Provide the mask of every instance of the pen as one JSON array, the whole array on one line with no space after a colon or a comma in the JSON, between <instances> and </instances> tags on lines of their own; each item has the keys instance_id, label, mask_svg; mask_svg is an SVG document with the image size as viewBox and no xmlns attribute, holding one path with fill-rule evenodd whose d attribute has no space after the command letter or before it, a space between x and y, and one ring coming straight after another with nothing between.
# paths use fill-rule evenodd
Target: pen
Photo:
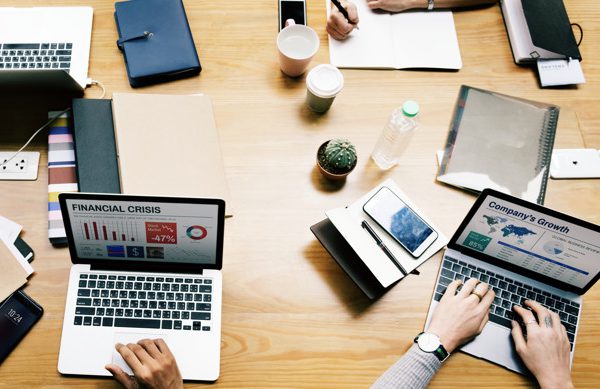
<instances>
[{"instance_id":1,"label":"pen","mask_svg":"<svg viewBox=\"0 0 600 389\"><path fill-rule=\"evenodd\" d=\"M362 228L363 228L372 236L376 243L382 250L386 255L398 268L404 276L409 275L406 271L395 257L372 228L367 221L363 220L361 224Z\"/></svg>"},{"instance_id":2,"label":"pen","mask_svg":"<svg viewBox=\"0 0 600 389\"><path fill-rule=\"evenodd\" d=\"M350 24L355 25L358 30L358 26L354 22L350 21L349 16L347 11L341 4L339 0L331 0L331 1L336 7L339 11L346 19Z\"/></svg>"}]
</instances>

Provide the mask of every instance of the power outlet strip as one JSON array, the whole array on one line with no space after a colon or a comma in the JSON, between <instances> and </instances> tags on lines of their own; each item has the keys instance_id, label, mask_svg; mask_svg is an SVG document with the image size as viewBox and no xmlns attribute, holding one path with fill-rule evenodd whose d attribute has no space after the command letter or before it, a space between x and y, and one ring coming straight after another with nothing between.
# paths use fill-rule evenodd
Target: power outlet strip
<instances>
[{"instance_id":1,"label":"power outlet strip","mask_svg":"<svg viewBox=\"0 0 600 389\"><path fill-rule=\"evenodd\" d=\"M14 155L14 152L7 151L5 152L0 152L0 180L37 180L40 152L21 152L9 161L7 160Z\"/></svg>"}]
</instances>

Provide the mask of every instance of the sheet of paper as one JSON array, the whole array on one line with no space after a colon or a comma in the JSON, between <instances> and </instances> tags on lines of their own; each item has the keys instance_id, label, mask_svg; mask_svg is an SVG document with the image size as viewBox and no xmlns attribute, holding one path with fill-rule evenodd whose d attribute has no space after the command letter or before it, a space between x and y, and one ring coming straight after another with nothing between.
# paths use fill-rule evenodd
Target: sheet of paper
<instances>
[{"instance_id":1,"label":"sheet of paper","mask_svg":"<svg viewBox=\"0 0 600 389\"><path fill-rule=\"evenodd\" d=\"M4 243L0 242L0 301L2 301L27 282L27 274L26 272Z\"/></svg>"},{"instance_id":2,"label":"sheet of paper","mask_svg":"<svg viewBox=\"0 0 600 389\"><path fill-rule=\"evenodd\" d=\"M394 46L393 51L395 55L394 67L398 69L415 68L429 68L462 69L462 61L452 11L437 11L433 12L423 11L415 11L413 12L404 12L391 15Z\"/></svg>"},{"instance_id":3,"label":"sheet of paper","mask_svg":"<svg viewBox=\"0 0 600 389\"><path fill-rule=\"evenodd\" d=\"M556 59L552 60L537 60L537 67L542 87L551 86L582 84L586 82L581 66L580 61L576 59L566 60L568 59Z\"/></svg>"},{"instance_id":4,"label":"sheet of paper","mask_svg":"<svg viewBox=\"0 0 600 389\"><path fill-rule=\"evenodd\" d=\"M395 60L395 56L392 50L393 45L391 23L391 15L388 13L376 13L369 9L365 0L360 0L353 3L357 6L359 17L359 29L355 29L345 41L339 41L329 36L330 61L332 65L345 68L394 68ZM329 18L331 11L331 3L326 0L327 14Z\"/></svg>"},{"instance_id":5,"label":"sheet of paper","mask_svg":"<svg viewBox=\"0 0 600 389\"><path fill-rule=\"evenodd\" d=\"M0 239L6 246L6 247L18 261L18 262L23 268L28 276L34 272L34 270L27 260L19 251L14 245L15 241L19 235L22 229L22 226L10 220L0 216Z\"/></svg>"},{"instance_id":6,"label":"sheet of paper","mask_svg":"<svg viewBox=\"0 0 600 389\"><path fill-rule=\"evenodd\" d=\"M357 217L345 208L339 208L325 212L328 218L342 235L380 283L386 288L403 277L403 275L400 271L375 243L373 239L361 226L362 219Z\"/></svg>"},{"instance_id":7,"label":"sheet of paper","mask_svg":"<svg viewBox=\"0 0 600 389\"><path fill-rule=\"evenodd\" d=\"M429 68L460 69L462 65L452 12L448 11L439 11L431 12L423 11L407 12L392 14L382 11L369 9L365 0L355 2L359 16L359 29L355 29L345 41L338 41L329 36L330 62L335 66L343 68L385 68L392 69L415 68ZM327 14L331 13L330 0L326 0Z\"/></svg>"}]
</instances>

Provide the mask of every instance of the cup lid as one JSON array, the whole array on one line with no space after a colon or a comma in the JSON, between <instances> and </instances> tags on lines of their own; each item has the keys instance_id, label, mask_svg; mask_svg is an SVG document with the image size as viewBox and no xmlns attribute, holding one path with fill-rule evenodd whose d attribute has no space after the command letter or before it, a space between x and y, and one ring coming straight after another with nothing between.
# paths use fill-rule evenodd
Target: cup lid
<instances>
[{"instance_id":1,"label":"cup lid","mask_svg":"<svg viewBox=\"0 0 600 389\"><path fill-rule=\"evenodd\" d=\"M343 89L344 83L344 79L342 73L335 66L328 64L320 64L312 69L309 73L306 80L307 88L315 95L319 97L326 98L334 97Z\"/></svg>"}]
</instances>

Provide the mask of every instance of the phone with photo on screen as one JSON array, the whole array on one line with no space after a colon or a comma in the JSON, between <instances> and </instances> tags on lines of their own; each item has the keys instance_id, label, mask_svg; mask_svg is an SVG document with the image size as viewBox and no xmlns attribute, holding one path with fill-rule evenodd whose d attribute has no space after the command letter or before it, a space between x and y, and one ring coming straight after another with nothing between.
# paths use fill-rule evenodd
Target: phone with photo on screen
<instances>
[{"instance_id":1,"label":"phone with photo on screen","mask_svg":"<svg viewBox=\"0 0 600 389\"><path fill-rule=\"evenodd\" d=\"M293 19L297 25L298 24L306 25L306 5L305 0L279 0L279 31L285 28L285 24L288 19Z\"/></svg>"},{"instance_id":2,"label":"phone with photo on screen","mask_svg":"<svg viewBox=\"0 0 600 389\"><path fill-rule=\"evenodd\" d=\"M407 251L414 257L417 258L438 238L438 233L430 226L415 212L394 193L388 187L384 186L363 205L364 212L370 217Z\"/></svg>"}]
</instances>

